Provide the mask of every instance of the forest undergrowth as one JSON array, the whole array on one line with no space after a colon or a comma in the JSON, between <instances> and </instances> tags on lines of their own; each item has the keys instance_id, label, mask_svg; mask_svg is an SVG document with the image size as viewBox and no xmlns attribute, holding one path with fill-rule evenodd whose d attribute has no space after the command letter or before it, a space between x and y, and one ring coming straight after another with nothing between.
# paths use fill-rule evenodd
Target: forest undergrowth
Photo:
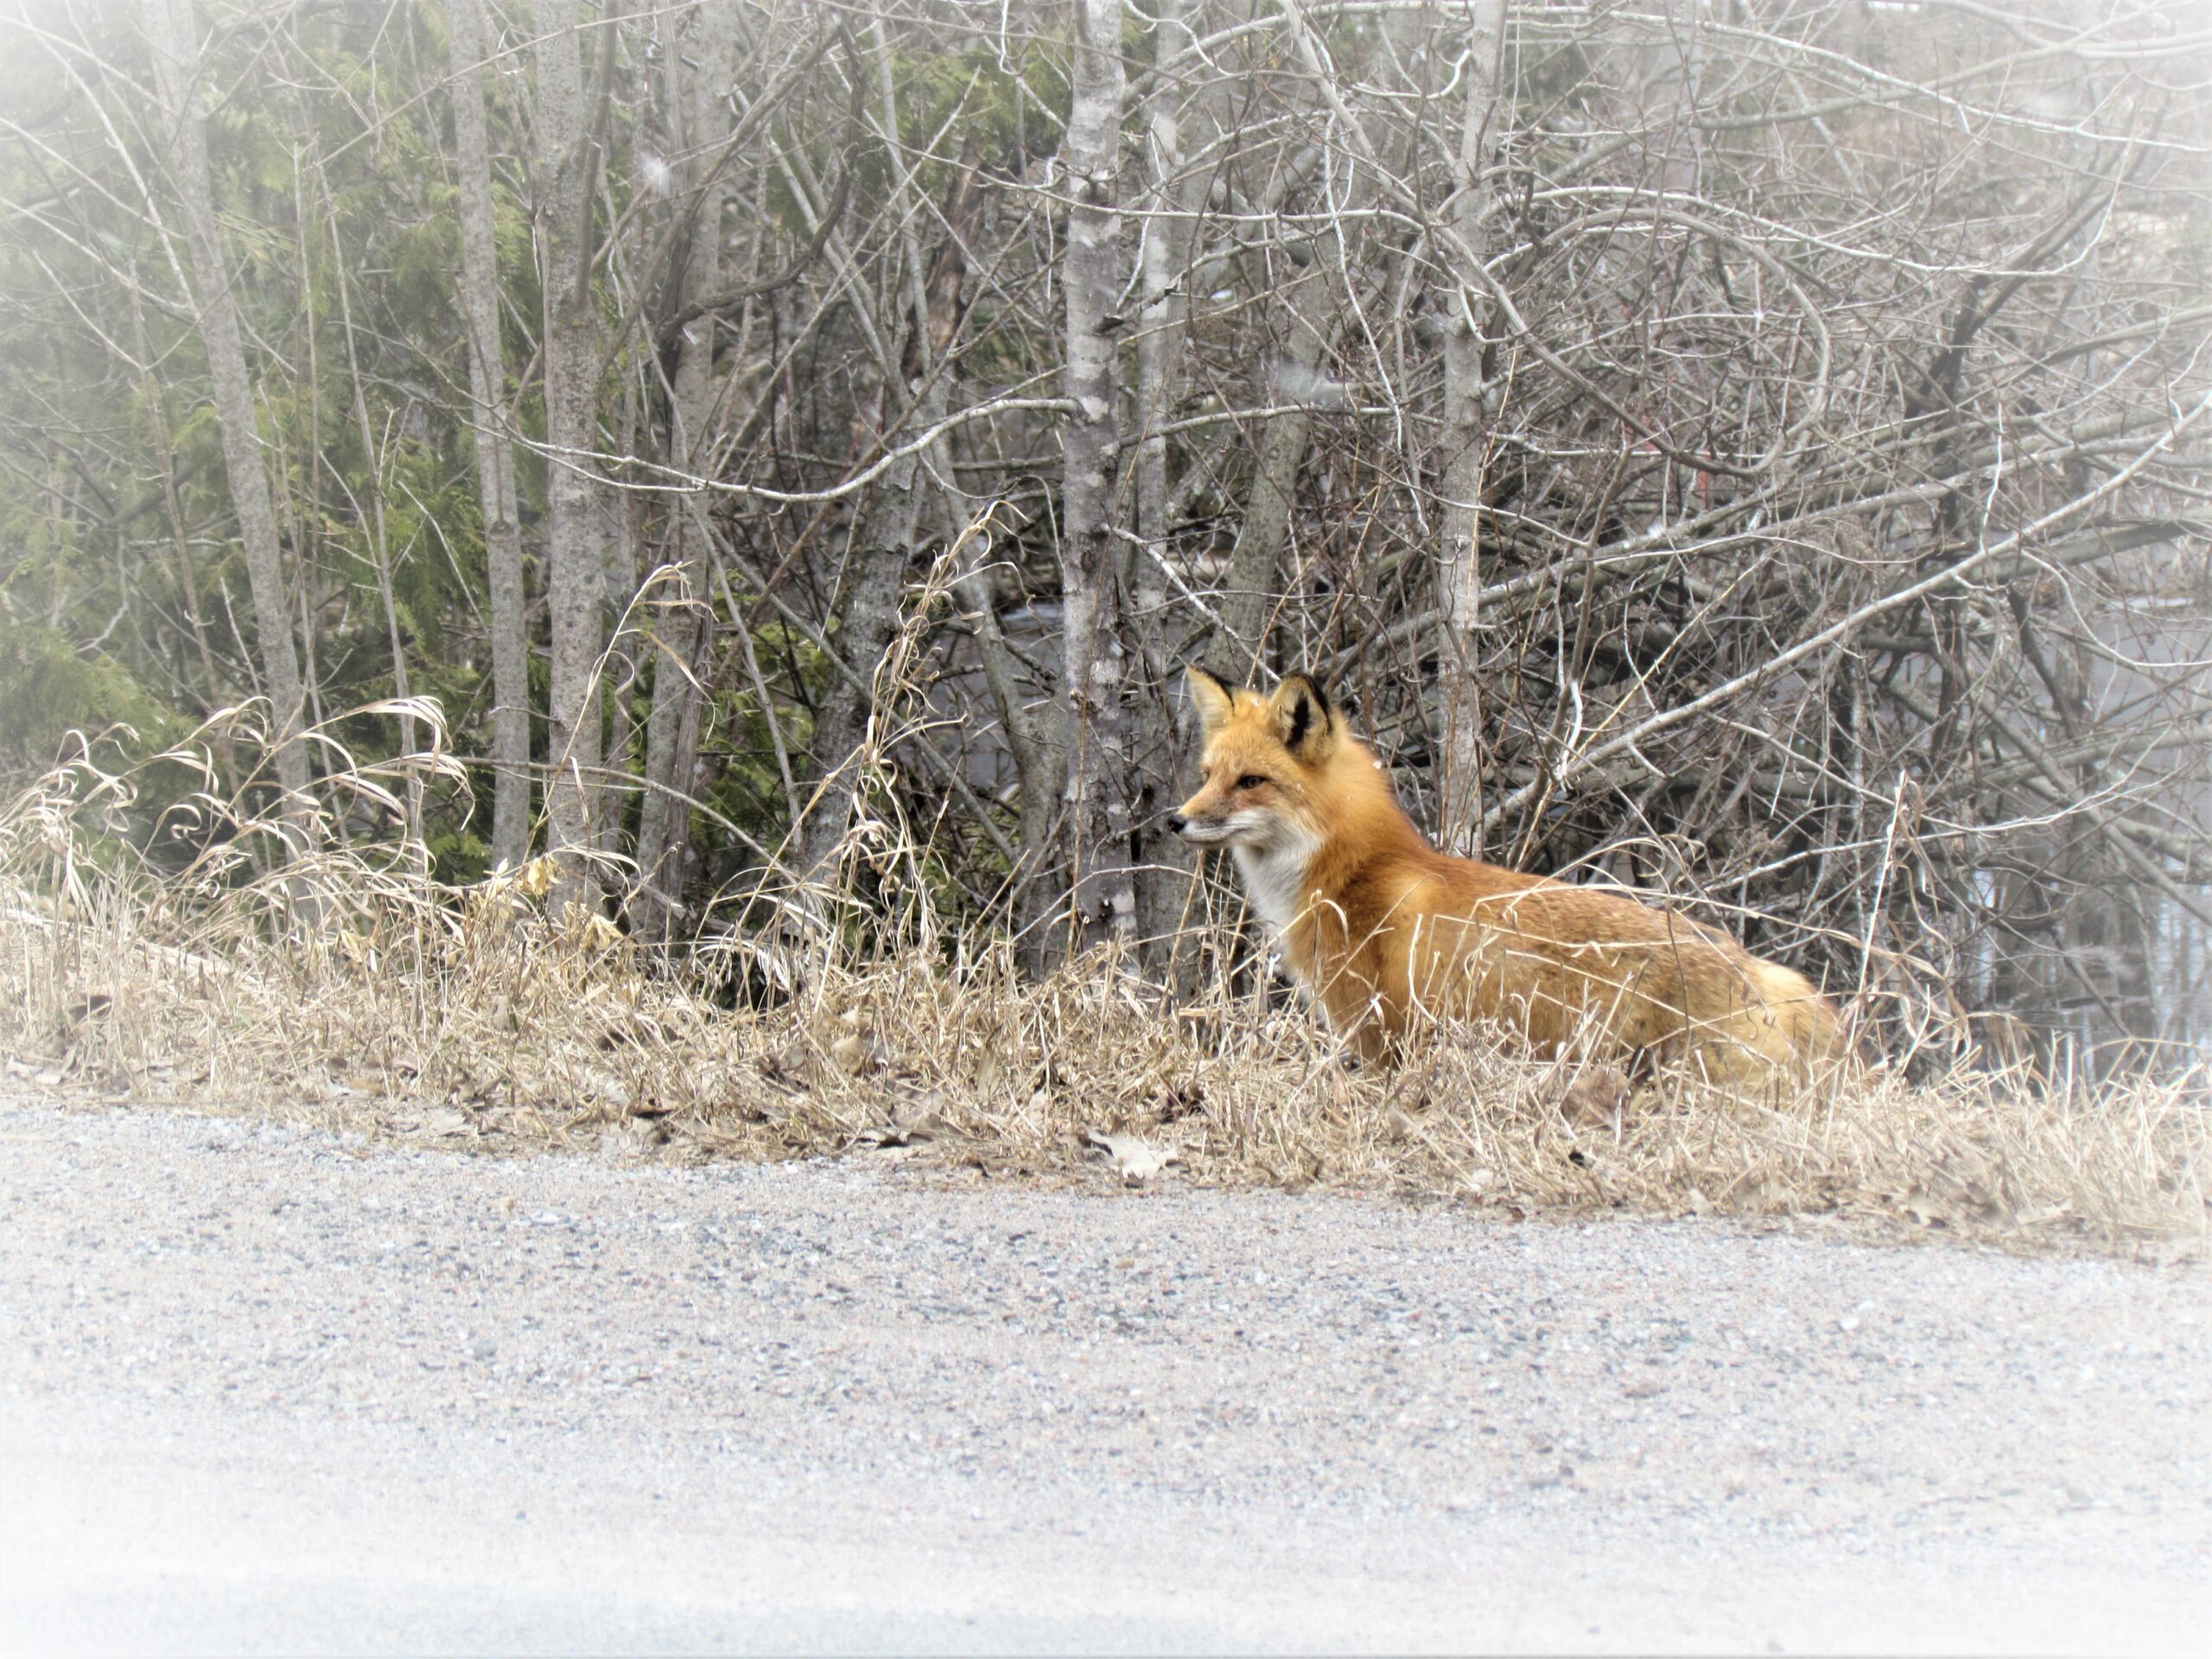
<instances>
[{"instance_id":1,"label":"forest undergrowth","mask_svg":"<svg viewBox=\"0 0 2212 1659\"><path fill-rule=\"evenodd\" d=\"M1935 1081L1909 1082L1892 1066L1761 1099L1664 1079L1622 1101L1603 1080L1516 1054L1476 1030L1449 1032L1401 1068L1363 1070L1303 1007L1218 982L1173 999L1107 953L1081 956L1040 979L1025 977L1003 938L915 934L859 952L795 945L789 931L730 934L671 963L594 916L576 924L548 912L555 872L544 859L466 887L441 883L404 830L373 844L286 848L295 821L238 810L207 753L182 749L111 772L82 757L18 791L0 817L0 1085L125 1105L245 1114L459 1152L573 1151L649 1164L845 1156L893 1160L949 1178L1137 1188L1166 1183L1342 1192L1477 1205L1516 1217L1708 1214L1830 1220L1857 1234L2181 1259L2205 1253L2211 1213L2204 1074L2096 1083L1961 1057ZM410 779L352 771L346 794L404 825ZM160 766L188 770L203 785L149 818L139 786Z\"/></svg>"}]
</instances>

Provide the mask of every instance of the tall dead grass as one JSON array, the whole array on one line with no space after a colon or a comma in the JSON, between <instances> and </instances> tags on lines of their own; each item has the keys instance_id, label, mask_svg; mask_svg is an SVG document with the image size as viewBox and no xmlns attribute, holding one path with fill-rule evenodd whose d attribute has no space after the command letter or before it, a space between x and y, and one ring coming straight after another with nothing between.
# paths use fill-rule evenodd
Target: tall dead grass
<instances>
[{"instance_id":1,"label":"tall dead grass","mask_svg":"<svg viewBox=\"0 0 2212 1659\"><path fill-rule=\"evenodd\" d=\"M804 964L740 940L673 973L600 921L567 926L545 914L543 863L464 889L440 885L410 842L286 847L279 815L243 811L189 748L148 763L195 767L207 786L156 824L140 816L137 768L100 769L88 756L36 780L0 811L0 1044L11 1079L129 1102L259 1113L457 1149L585 1148L643 1160L843 1154L900 1158L945 1171L1094 1184L1172 1179L1235 1185L1322 1186L1538 1211L1823 1217L1887 1233L1932 1232L2018 1247L2200 1252L2208 1236L2206 1078L2066 1088L1967 1069L1932 1087L1880 1074L1762 1101L1674 1080L1611 1110L1607 1092L1464 1031L1395 1072L1361 1071L1305 1011L1220 988L1176 1006L1101 957L1025 982L1002 944L938 940L855 963L819 950ZM353 778L347 795L400 811L396 776Z\"/></svg>"}]
</instances>

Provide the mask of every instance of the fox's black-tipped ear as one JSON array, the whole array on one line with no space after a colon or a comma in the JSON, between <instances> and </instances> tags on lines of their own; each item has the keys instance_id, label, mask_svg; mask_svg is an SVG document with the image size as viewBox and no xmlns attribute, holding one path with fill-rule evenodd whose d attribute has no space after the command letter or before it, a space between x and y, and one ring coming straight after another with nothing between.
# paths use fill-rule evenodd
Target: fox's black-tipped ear
<instances>
[{"instance_id":1,"label":"fox's black-tipped ear","mask_svg":"<svg viewBox=\"0 0 2212 1659\"><path fill-rule=\"evenodd\" d=\"M1269 712L1278 737L1296 759L1310 765L1324 759L1334 745L1335 718L1327 696L1318 683L1304 674L1287 677L1276 688L1269 701Z\"/></svg>"},{"instance_id":2,"label":"fox's black-tipped ear","mask_svg":"<svg viewBox=\"0 0 2212 1659\"><path fill-rule=\"evenodd\" d=\"M1221 680L1202 667L1193 664L1186 667L1186 684L1192 702L1198 716L1203 736L1210 740L1226 721L1233 707L1233 694Z\"/></svg>"}]
</instances>

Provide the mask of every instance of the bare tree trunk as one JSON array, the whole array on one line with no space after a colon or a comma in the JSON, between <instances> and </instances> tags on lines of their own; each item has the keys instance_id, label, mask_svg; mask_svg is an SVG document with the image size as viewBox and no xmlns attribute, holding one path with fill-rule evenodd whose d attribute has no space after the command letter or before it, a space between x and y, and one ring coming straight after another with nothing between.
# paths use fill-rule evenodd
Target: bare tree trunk
<instances>
[{"instance_id":1,"label":"bare tree trunk","mask_svg":"<svg viewBox=\"0 0 2212 1659\"><path fill-rule=\"evenodd\" d=\"M670 513L670 560L678 572L674 588L662 591L652 607L655 664L636 857L639 891L631 910L633 931L648 939L667 939L678 916L690 855L690 812L670 791L694 796L703 693L714 635L708 602L709 556L696 497L684 496ZM717 149L728 127L726 102L735 53L734 9L710 5L700 10L688 53L671 37L665 60L671 107L681 113L683 147L689 160L692 224L680 241L684 265L676 297L683 304L696 303L717 291L721 280L723 215L730 194ZM667 443L673 465L689 475L711 465L712 418L717 398L712 375L718 319L711 310L687 325L679 340ZM663 27L675 35L675 13L663 13Z\"/></svg>"},{"instance_id":2,"label":"bare tree trunk","mask_svg":"<svg viewBox=\"0 0 2212 1659\"><path fill-rule=\"evenodd\" d=\"M1177 67L1191 40L1181 0L1159 0L1154 8L1157 74L1146 115L1149 181L1141 257L1141 325L1137 345L1140 437L1135 451L1135 499L1139 544L1131 556L1133 620L1143 678L1139 700L1139 769L1143 785L1135 827L1139 932L1147 944L1168 939L1185 917L1190 899L1192 856L1180 839L1166 832L1164 816L1175 798L1185 744L1179 740L1166 629L1171 612L1165 570L1171 515L1167 439L1160 429L1172 416L1179 390L1187 301L1179 286L1191 234L1176 186L1181 145L1174 101L1185 95Z\"/></svg>"},{"instance_id":3,"label":"bare tree trunk","mask_svg":"<svg viewBox=\"0 0 2212 1659\"><path fill-rule=\"evenodd\" d=\"M272 702L271 737L285 819L295 854L307 850L315 835L308 756L302 739L303 694L274 505L262 457L251 390L214 209L199 78L200 68L191 0L145 0L144 14L157 86L174 132L173 173L187 223L200 329L206 350L230 487L244 550L264 679Z\"/></svg>"},{"instance_id":4,"label":"bare tree trunk","mask_svg":"<svg viewBox=\"0 0 2212 1659\"><path fill-rule=\"evenodd\" d=\"M1280 598L1280 570L1300 469L1309 446L1312 415L1303 407L1267 418L1255 458L1253 480L1230 556L1226 586L1217 609L1223 626L1209 638L1205 653L1233 684L1248 680L1267 663L1266 639ZM1263 404L1286 400L1284 389L1313 382L1328 343L1302 304L1295 312L1281 363L1258 377L1255 391Z\"/></svg>"},{"instance_id":5,"label":"bare tree trunk","mask_svg":"<svg viewBox=\"0 0 2212 1659\"><path fill-rule=\"evenodd\" d=\"M1471 9L1467 97L1454 172L1450 252L1455 266L1469 274L1452 289L1445 330L1439 578L1442 632L1439 665L1443 743L1440 782L1442 836L1446 845L1476 851L1482 817L1479 798L1483 712L1480 678L1478 518L1484 483L1486 448L1482 318L1472 269L1483 260L1490 194L1483 175L1501 103L1505 13L1503 0L1485 0Z\"/></svg>"},{"instance_id":6,"label":"bare tree trunk","mask_svg":"<svg viewBox=\"0 0 2212 1659\"><path fill-rule=\"evenodd\" d=\"M508 410L483 70L490 49L480 0L454 0L450 10L459 215L462 258L461 301L468 333L472 416L488 570L490 645L493 671L492 759L495 775L491 853L494 864L517 868L527 856L531 830L530 715L524 582L512 446L507 429Z\"/></svg>"},{"instance_id":7,"label":"bare tree trunk","mask_svg":"<svg viewBox=\"0 0 2212 1659\"><path fill-rule=\"evenodd\" d=\"M1254 459L1254 475L1230 555L1225 586L1216 611L1221 626L1207 632L1200 654L1234 683L1249 679L1268 664L1268 637L1284 598L1280 570L1296 501L1299 474L1309 451L1313 421L1310 404L1264 418ZM1261 365L1252 392L1261 405L1305 404L1322 383L1321 366L1336 341L1345 309L1343 300L1325 291L1325 274L1317 247L1332 245L1338 273L1350 283L1341 226L1336 233L1313 238L1309 274L1291 284L1279 308L1288 312L1289 328L1280 353ZM1317 147L1297 157L1274 181L1261 203L1271 211L1320 159ZM1254 289L1264 288L1269 281L1268 265L1255 256L1246 261ZM1345 207L1356 207L1369 187L1356 167ZM1317 54L1316 73L1330 73Z\"/></svg>"},{"instance_id":8,"label":"bare tree trunk","mask_svg":"<svg viewBox=\"0 0 2212 1659\"><path fill-rule=\"evenodd\" d=\"M1044 868L1058 793L1058 753L1025 694L1020 666L1001 627L992 582L984 571L995 553L995 535L985 528L962 551L955 593L973 620L975 647L1016 772L1019 821L1014 863L1007 878L1016 926L1033 966L1042 966L1030 925L1052 913L1058 897ZM954 342L966 305L967 247L982 223L983 197L975 148L963 146L960 171L943 209L947 237L930 262L928 280L910 302L926 326L916 360L921 372L942 376L949 403L957 395L957 365L940 362L940 354ZM962 452L962 435L956 430L932 446L931 465L937 480L946 545L952 548L969 532L979 512L977 503L960 486L956 457Z\"/></svg>"},{"instance_id":9,"label":"bare tree trunk","mask_svg":"<svg viewBox=\"0 0 2212 1659\"><path fill-rule=\"evenodd\" d=\"M635 767L642 763L640 750L647 692L640 659L652 645L644 631L643 587L650 566L644 496L617 483L601 491L607 517L606 563L602 591L611 632L601 652L604 769L591 811L595 848L612 860L634 842L634 830L626 820ZM601 447L611 455L626 457L639 454L640 376L619 349L601 356L602 366L617 366ZM611 212L613 226L593 261L609 273L609 286L620 295L624 286L621 273L639 270L640 215ZM642 148L632 131L632 153ZM632 116L643 119L636 100Z\"/></svg>"},{"instance_id":10,"label":"bare tree trunk","mask_svg":"<svg viewBox=\"0 0 2212 1659\"><path fill-rule=\"evenodd\" d=\"M893 690L876 684L876 673L899 627L906 575L921 539L921 457L914 454L898 461L879 480L850 551L837 611L842 621L834 645L852 673L832 683L818 711L810 747L823 774L801 836L801 867L810 884L826 884L864 782L860 770L879 697ZM919 401L907 407L911 425L925 428L944 416L947 392L941 378L930 373L933 355L926 285L911 211L900 215L906 231L897 268L904 280L895 300L906 317L907 347L903 354L890 350L898 329L878 336L883 417L888 423L895 403L911 398L912 380L921 378ZM901 152L887 35L879 18L871 28L882 142L902 207L913 208L913 182ZM955 183L955 195L973 185L964 179Z\"/></svg>"},{"instance_id":11,"label":"bare tree trunk","mask_svg":"<svg viewBox=\"0 0 2212 1659\"><path fill-rule=\"evenodd\" d=\"M1064 683L1070 707L1069 823L1073 872L1074 942L1078 945L1135 938L1136 910L1130 839L1132 776L1121 595L1113 533L1116 379L1114 345L1103 331L1119 289L1119 217L1116 206L1121 115L1125 89L1119 0L1078 0L1071 107L1061 154L1071 202L1062 267L1066 324L1066 394L1076 406L1063 427L1065 461L1060 551L1064 609Z\"/></svg>"},{"instance_id":12,"label":"bare tree trunk","mask_svg":"<svg viewBox=\"0 0 2212 1659\"><path fill-rule=\"evenodd\" d=\"M357 342L349 280L340 263L336 284L344 335L353 414L367 473L371 532L376 580L392 666L393 692L404 711L411 703L410 679L393 580L394 560L388 531L383 462L369 414ZM406 829L413 854L427 875L429 851L423 842L423 781L420 771L411 769L406 784ZM403 712L397 717L401 755L410 756L416 753L416 726L411 713ZM317 171L323 205L334 234L339 215L319 164Z\"/></svg>"},{"instance_id":13,"label":"bare tree trunk","mask_svg":"<svg viewBox=\"0 0 2212 1659\"><path fill-rule=\"evenodd\" d=\"M856 533L836 611L842 623L832 644L854 677L840 677L824 692L809 747L822 771L801 839L801 868L810 880L826 880L864 781L860 773L867 733L878 698L877 672L900 625L905 582L919 540L918 456L909 456L890 468L878 482L875 497ZM942 415L942 394L933 392L915 412L914 424L924 425Z\"/></svg>"},{"instance_id":14,"label":"bare tree trunk","mask_svg":"<svg viewBox=\"0 0 2212 1659\"><path fill-rule=\"evenodd\" d=\"M992 584L984 569L995 550L992 536L984 531L964 550L955 594L973 620L977 655L1014 766L1019 792L1017 861L1008 874L1012 914L1024 943L1024 956L1033 968L1044 966L1029 926L1048 915L1058 901L1044 868L1057 798L1058 747L1051 742L1025 692L1020 664L1001 629ZM976 512L973 500L955 487L943 492L947 543L966 532ZM949 480L955 476L949 464L942 470Z\"/></svg>"},{"instance_id":15,"label":"bare tree trunk","mask_svg":"<svg viewBox=\"0 0 2212 1659\"><path fill-rule=\"evenodd\" d=\"M538 239L545 310L542 350L549 458L550 533L547 585L551 643L549 778L546 785L550 851L568 856L556 903L598 907L601 884L589 855L596 843L594 807L603 744L600 680L606 636L605 598L609 524L596 466L600 346L592 295L593 212L599 143L587 119L578 10L573 0L541 0L537 10ZM612 23L601 24L594 89L603 107L611 65Z\"/></svg>"}]
</instances>

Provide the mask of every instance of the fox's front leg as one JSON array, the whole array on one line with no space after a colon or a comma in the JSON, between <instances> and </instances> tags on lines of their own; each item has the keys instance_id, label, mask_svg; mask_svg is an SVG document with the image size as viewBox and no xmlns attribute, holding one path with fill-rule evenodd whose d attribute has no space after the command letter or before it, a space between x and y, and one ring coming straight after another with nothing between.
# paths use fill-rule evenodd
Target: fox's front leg
<instances>
[{"instance_id":1,"label":"fox's front leg","mask_svg":"<svg viewBox=\"0 0 2212 1659\"><path fill-rule=\"evenodd\" d=\"M1371 1017L1355 1027L1348 1034L1350 1044L1363 1068L1392 1070L1402 1063L1406 1052L1402 1033L1390 1030L1379 1018Z\"/></svg>"},{"instance_id":2,"label":"fox's front leg","mask_svg":"<svg viewBox=\"0 0 2212 1659\"><path fill-rule=\"evenodd\" d=\"M1402 1009L1381 994L1370 994L1332 1020L1364 1067L1390 1069L1402 1063L1408 1051L1408 1023Z\"/></svg>"}]
</instances>

